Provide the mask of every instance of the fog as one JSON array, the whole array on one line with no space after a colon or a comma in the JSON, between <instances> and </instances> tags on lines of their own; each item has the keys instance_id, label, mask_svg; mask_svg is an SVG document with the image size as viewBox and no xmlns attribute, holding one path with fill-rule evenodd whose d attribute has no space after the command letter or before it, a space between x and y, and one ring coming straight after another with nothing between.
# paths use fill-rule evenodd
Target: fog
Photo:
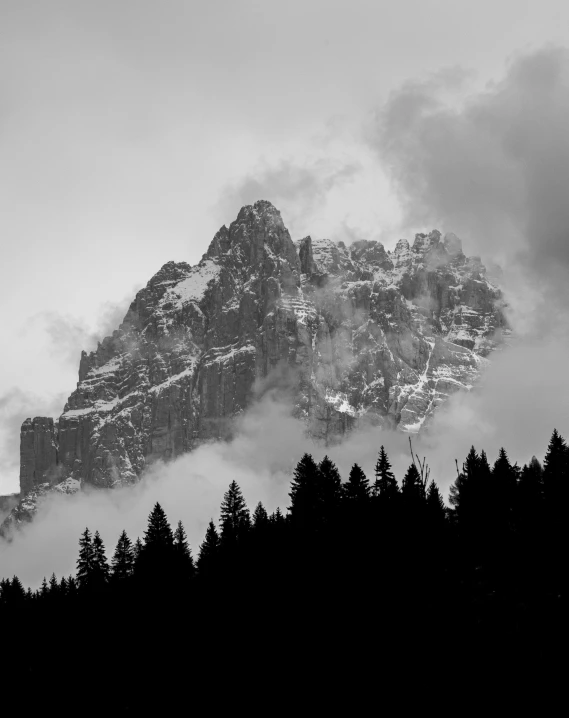
<instances>
[{"instance_id":1,"label":"fog","mask_svg":"<svg viewBox=\"0 0 569 718\"><path fill-rule=\"evenodd\" d=\"M271 512L279 505L284 512L289 503L288 494L292 469L306 450L320 460L326 452L336 461L345 479L356 459L371 474L379 447L378 440L386 443L396 464L402 468L410 461L404 435L369 430L352 435L340 445L326 449L318 446L306 435L304 424L291 417L291 406L277 397L275 390L271 390L238 420L233 441L208 444L167 464L158 463L149 469L138 484L120 489L83 492L70 496L51 496L44 501L34 520L15 533L12 543L0 542L0 573L10 576L16 572L26 585L38 586L45 574L66 575L74 571L80 533L88 526L92 530L99 530L110 555L123 527L133 540L143 535L148 515L156 501L160 502L173 525L181 519L185 525L194 555L211 517L217 521L221 500L231 481L237 480L252 511L259 500Z\"/></svg>"}]
</instances>

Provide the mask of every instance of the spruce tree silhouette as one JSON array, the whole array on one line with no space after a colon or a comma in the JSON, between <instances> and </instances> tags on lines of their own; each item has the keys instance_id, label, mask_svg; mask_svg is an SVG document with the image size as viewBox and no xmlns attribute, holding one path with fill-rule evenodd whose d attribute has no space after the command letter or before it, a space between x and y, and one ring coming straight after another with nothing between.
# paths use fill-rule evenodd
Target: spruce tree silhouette
<instances>
[{"instance_id":1,"label":"spruce tree silhouette","mask_svg":"<svg viewBox=\"0 0 569 718\"><path fill-rule=\"evenodd\" d=\"M481 458L472 446L465 460L461 472L449 490L449 502L453 508L457 519L464 530L470 530L479 518L479 508L480 498L484 491L482 480ZM491 473L488 465L487 473ZM485 463L487 467L487 459Z\"/></svg>"},{"instance_id":2,"label":"spruce tree silhouette","mask_svg":"<svg viewBox=\"0 0 569 718\"><path fill-rule=\"evenodd\" d=\"M424 490L419 472L415 464L411 463L403 479L402 483L401 494L405 501L410 502L420 502L424 497Z\"/></svg>"},{"instance_id":3,"label":"spruce tree silhouette","mask_svg":"<svg viewBox=\"0 0 569 718\"><path fill-rule=\"evenodd\" d=\"M194 562L191 551L188 544L186 532L181 520L179 520L174 535L174 553L176 562L174 569L184 583L194 576L195 570Z\"/></svg>"},{"instance_id":4,"label":"spruce tree silhouette","mask_svg":"<svg viewBox=\"0 0 569 718\"><path fill-rule=\"evenodd\" d=\"M399 492L399 488L396 479L391 469L391 465L383 444L380 449L375 468L375 481L373 487L373 495L376 497L381 497L382 500L392 500L396 498Z\"/></svg>"},{"instance_id":5,"label":"spruce tree silhouette","mask_svg":"<svg viewBox=\"0 0 569 718\"><path fill-rule=\"evenodd\" d=\"M256 507L252 517L253 521L253 527L255 531L265 531L270 523L268 514L262 503L263 502L259 502Z\"/></svg>"},{"instance_id":6,"label":"spruce tree silhouette","mask_svg":"<svg viewBox=\"0 0 569 718\"><path fill-rule=\"evenodd\" d=\"M567 518L567 508L569 501L569 449L563 437L554 428L544 461L543 479L544 493L544 506L547 525L548 547L547 555L548 572L553 578L550 582L551 590L564 592L565 580L558 573L557 567L566 563L565 548L569 543L569 522Z\"/></svg>"},{"instance_id":7,"label":"spruce tree silhouette","mask_svg":"<svg viewBox=\"0 0 569 718\"><path fill-rule=\"evenodd\" d=\"M563 437L554 428L548 447L544 462L543 480L544 484L544 491L546 502L551 506L567 501L567 492L569 484L569 449Z\"/></svg>"},{"instance_id":8,"label":"spruce tree silhouette","mask_svg":"<svg viewBox=\"0 0 569 718\"><path fill-rule=\"evenodd\" d=\"M517 478L517 469L512 466L504 448L502 447L492 469L492 499L490 503L490 510L485 513L492 523L491 529L494 533L498 532L501 535L513 527L513 510L516 500Z\"/></svg>"},{"instance_id":9,"label":"spruce tree silhouette","mask_svg":"<svg viewBox=\"0 0 569 718\"><path fill-rule=\"evenodd\" d=\"M144 534L144 540L138 556L135 562L135 575L153 588L154 592L163 593L172 580L172 567L174 559L173 534L165 513L158 501L149 515L147 528Z\"/></svg>"},{"instance_id":10,"label":"spruce tree silhouette","mask_svg":"<svg viewBox=\"0 0 569 718\"><path fill-rule=\"evenodd\" d=\"M342 496L342 481L337 467L326 454L318 466L319 470L320 485L319 489L320 493L320 502L322 514L320 519L325 522L333 520L337 513Z\"/></svg>"},{"instance_id":11,"label":"spruce tree silhouette","mask_svg":"<svg viewBox=\"0 0 569 718\"><path fill-rule=\"evenodd\" d=\"M134 568L134 550L131 542L125 530L123 530L117 542L111 565L111 574L114 581L119 581L127 579L132 576Z\"/></svg>"},{"instance_id":12,"label":"spruce tree silhouette","mask_svg":"<svg viewBox=\"0 0 569 718\"><path fill-rule=\"evenodd\" d=\"M45 598L48 594L48 586L45 576L42 581L42 583L39 590L39 593L42 598Z\"/></svg>"},{"instance_id":13,"label":"spruce tree silhouette","mask_svg":"<svg viewBox=\"0 0 569 718\"><path fill-rule=\"evenodd\" d=\"M219 560L220 538L212 518L207 528L204 540L200 546L198 552L197 569L200 576L212 575L218 566Z\"/></svg>"},{"instance_id":14,"label":"spruce tree silhouette","mask_svg":"<svg viewBox=\"0 0 569 718\"><path fill-rule=\"evenodd\" d=\"M87 527L80 538L79 544L80 548L77 563L77 573L76 571L78 585L81 590L89 588L93 576L94 568L94 550L90 531ZM45 592L47 592L47 583L45 586ZM43 592L43 583L42 585L42 594Z\"/></svg>"},{"instance_id":15,"label":"spruce tree silhouette","mask_svg":"<svg viewBox=\"0 0 569 718\"><path fill-rule=\"evenodd\" d=\"M110 573L104 545L101 537L98 531L96 531L92 540L93 558L92 583L94 588L97 590L102 590L108 582Z\"/></svg>"},{"instance_id":16,"label":"spruce tree silhouette","mask_svg":"<svg viewBox=\"0 0 569 718\"><path fill-rule=\"evenodd\" d=\"M5 603L8 601L9 595L9 589L10 583L9 579L3 578L0 581L0 602Z\"/></svg>"},{"instance_id":17,"label":"spruce tree silhouette","mask_svg":"<svg viewBox=\"0 0 569 718\"><path fill-rule=\"evenodd\" d=\"M59 587L57 579L53 572L48 583L48 593L52 599L56 599L59 593Z\"/></svg>"},{"instance_id":18,"label":"spruce tree silhouette","mask_svg":"<svg viewBox=\"0 0 569 718\"><path fill-rule=\"evenodd\" d=\"M312 456L305 453L294 470L293 478L289 495L291 499L291 504L289 508L291 519L296 526L305 530L317 527L322 513L322 495L321 491L322 479L321 473Z\"/></svg>"},{"instance_id":19,"label":"spruce tree silhouette","mask_svg":"<svg viewBox=\"0 0 569 718\"><path fill-rule=\"evenodd\" d=\"M221 541L223 545L231 545L247 534L251 526L250 514L241 490L235 480L230 483L228 490L224 494L220 509Z\"/></svg>"},{"instance_id":20,"label":"spruce tree silhouette","mask_svg":"<svg viewBox=\"0 0 569 718\"><path fill-rule=\"evenodd\" d=\"M286 517L282 513L279 506L271 515L269 519L271 523L277 525L281 525L281 526L286 524Z\"/></svg>"},{"instance_id":21,"label":"spruce tree silhouette","mask_svg":"<svg viewBox=\"0 0 569 718\"><path fill-rule=\"evenodd\" d=\"M359 504L365 503L370 496L370 490L369 481L360 466L356 463L352 467L350 472L348 481L343 487L345 498L349 501L357 502Z\"/></svg>"},{"instance_id":22,"label":"spruce tree silhouette","mask_svg":"<svg viewBox=\"0 0 569 718\"><path fill-rule=\"evenodd\" d=\"M543 527L544 509L543 467L534 455L529 463L522 468L519 479L516 509L516 524L524 536L526 541L534 528L541 533L537 526Z\"/></svg>"},{"instance_id":23,"label":"spruce tree silhouette","mask_svg":"<svg viewBox=\"0 0 569 718\"><path fill-rule=\"evenodd\" d=\"M142 554L143 548L143 544L139 536L137 538L133 546L133 550L134 564L133 569L135 573L138 567L140 567L140 559Z\"/></svg>"},{"instance_id":24,"label":"spruce tree silhouette","mask_svg":"<svg viewBox=\"0 0 569 718\"><path fill-rule=\"evenodd\" d=\"M26 593L18 576L14 575L11 582L9 584L9 601L12 606L20 606L24 604L26 597Z\"/></svg>"},{"instance_id":25,"label":"spruce tree silhouette","mask_svg":"<svg viewBox=\"0 0 569 718\"><path fill-rule=\"evenodd\" d=\"M435 527L443 526L446 519L446 511L443 499L437 486L434 480L432 480L427 488L426 502L427 511L431 524Z\"/></svg>"},{"instance_id":26,"label":"spruce tree silhouette","mask_svg":"<svg viewBox=\"0 0 569 718\"><path fill-rule=\"evenodd\" d=\"M149 516L147 529L144 533L143 553L148 550L167 551L173 546L173 533L164 511L159 503L157 502Z\"/></svg>"}]
</instances>

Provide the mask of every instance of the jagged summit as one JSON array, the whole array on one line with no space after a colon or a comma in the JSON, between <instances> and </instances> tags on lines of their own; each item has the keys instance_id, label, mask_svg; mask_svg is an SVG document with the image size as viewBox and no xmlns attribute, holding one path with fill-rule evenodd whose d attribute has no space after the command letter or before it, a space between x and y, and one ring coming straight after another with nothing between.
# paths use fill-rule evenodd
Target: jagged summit
<instances>
[{"instance_id":1,"label":"jagged summit","mask_svg":"<svg viewBox=\"0 0 569 718\"><path fill-rule=\"evenodd\" d=\"M348 245L308 236L293 242L278 210L267 200L243 207L229 227L221 226L197 266L168 261L137 294L120 326L92 352L81 354L78 383L57 422L41 417L24 421L21 443L21 490L26 496L12 518L23 518L37 496L54 486L69 492L84 484L111 486L134 482L149 463L187 453L203 441L229 436L232 418L250 405L257 382L282 365L288 367L296 415L316 438L329 441L363 422L415 432L452 391L471 387L505 324L500 309L500 291L489 281L479 260L465 258L459 238L452 234L417 234L412 245L402 238L390 253L380 242L362 239Z\"/></svg>"}]
</instances>

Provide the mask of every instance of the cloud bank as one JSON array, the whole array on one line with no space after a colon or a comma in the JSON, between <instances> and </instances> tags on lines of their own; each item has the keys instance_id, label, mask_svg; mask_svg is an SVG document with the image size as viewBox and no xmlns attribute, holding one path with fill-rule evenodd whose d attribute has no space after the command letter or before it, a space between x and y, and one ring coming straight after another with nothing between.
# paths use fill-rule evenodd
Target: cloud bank
<instances>
[{"instance_id":1,"label":"cloud bank","mask_svg":"<svg viewBox=\"0 0 569 718\"><path fill-rule=\"evenodd\" d=\"M158 463L148 469L138 484L116 490L98 490L67 496L51 496L44 501L33 522L22 527L11 543L0 541L0 573L5 576L17 573L26 585L38 586L44 576L54 572L59 576L74 572L79 536L86 526L99 530L110 555L123 527L133 540L144 532L148 515L156 500L162 504L172 525L180 519L184 522L194 554L203 538L208 521L212 518L217 521L221 500L230 482L235 479L242 489L251 511L260 500L270 512L278 506L284 511L289 504L288 493L292 470L306 450L320 460L326 452L336 461L345 480L353 463L357 460L371 476L380 441L387 444L398 469L409 462L405 436L371 430L348 437L341 445L328 448L316 445L306 434L304 424L291 417L291 406L276 398L276 391L270 391L238 420L235 437L232 441L208 444L167 464Z\"/></svg>"}]
</instances>

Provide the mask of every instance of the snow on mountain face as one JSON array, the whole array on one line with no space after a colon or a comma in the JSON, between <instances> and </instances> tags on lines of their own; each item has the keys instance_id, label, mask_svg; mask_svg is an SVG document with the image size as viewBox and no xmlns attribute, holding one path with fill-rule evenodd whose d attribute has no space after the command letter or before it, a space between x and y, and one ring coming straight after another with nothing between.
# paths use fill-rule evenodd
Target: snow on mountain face
<instances>
[{"instance_id":1,"label":"snow on mountain face","mask_svg":"<svg viewBox=\"0 0 569 718\"><path fill-rule=\"evenodd\" d=\"M286 367L297 414L315 436L329 441L363 422L415 432L451 392L471 387L505 327L500 292L489 280L478 258L465 258L459 238L452 234L418 234L412 246L400 239L393 252L386 252L380 242L361 240L349 246L307 237L293 243L278 211L266 200L242 208L235 222L219 230L198 266L168 262L137 295L120 327L90 354L82 353L78 383L57 423L43 417L23 422L21 445L21 494L40 493L49 485L71 492L84 483L107 487L134 482L148 463L186 453L205 440L229 436L232 417L244 410L254 397L254 387L274 369Z\"/></svg>"}]
</instances>

